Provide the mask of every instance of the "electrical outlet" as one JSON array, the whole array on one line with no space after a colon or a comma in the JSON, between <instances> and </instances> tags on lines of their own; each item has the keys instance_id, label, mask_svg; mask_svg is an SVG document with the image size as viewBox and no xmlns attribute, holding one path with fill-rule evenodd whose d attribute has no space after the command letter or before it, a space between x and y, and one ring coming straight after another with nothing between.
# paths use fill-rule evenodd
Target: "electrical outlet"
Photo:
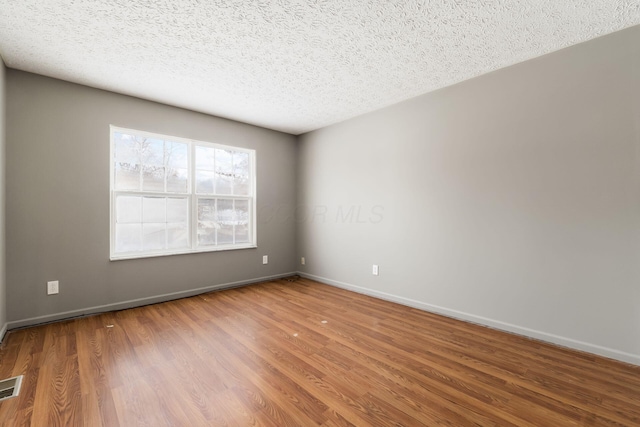
<instances>
[{"instance_id":1,"label":"electrical outlet","mask_svg":"<svg viewBox=\"0 0 640 427\"><path fill-rule=\"evenodd\" d=\"M377 276L378 274L379 276L379 266L377 265L373 265L372 274Z\"/></svg>"},{"instance_id":2,"label":"electrical outlet","mask_svg":"<svg viewBox=\"0 0 640 427\"><path fill-rule=\"evenodd\" d=\"M59 292L59 281L51 281L47 282L47 295L58 294Z\"/></svg>"},{"instance_id":3,"label":"electrical outlet","mask_svg":"<svg viewBox=\"0 0 640 427\"><path fill-rule=\"evenodd\" d=\"M262 264L268 264L268 255L264 255L263 258L262 262L264 263Z\"/></svg>"},{"instance_id":4,"label":"electrical outlet","mask_svg":"<svg viewBox=\"0 0 640 427\"><path fill-rule=\"evenodd\" d=\"M301 257L301 265L305 265L305 257Z\"/></svg>"}]
</instances>

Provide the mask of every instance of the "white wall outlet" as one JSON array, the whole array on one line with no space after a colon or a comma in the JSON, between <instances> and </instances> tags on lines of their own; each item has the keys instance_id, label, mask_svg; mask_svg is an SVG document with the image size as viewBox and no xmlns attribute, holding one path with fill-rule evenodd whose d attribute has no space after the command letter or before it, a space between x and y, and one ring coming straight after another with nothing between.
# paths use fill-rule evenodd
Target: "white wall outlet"
<instances>
[{"instance_id":1,"label":"white wall outlet","mask_svg":"<svg viewBox=\"0 0 640 427\"><path fill-rule=\"evenodd\" d=\"M51 281L47 282L47 295L58 294L59 292L59 281Z\"/></svg>"},{"instance_id":2,"label":"white wall outlet","mask_svg":"<svg viewBox=\"0 0 640 427\"><path fill-rule=\"evenodd\" d=\"M268 255L263 255L262 263L264 264L268 264Z\"/></svg>"},{"instance_id":3,"label":"white wall outlet","mask_svg":"<svg viewBox=\"0 0 640 427\"><path fill-rule=\"evenodd\" d=\"M305 265L305 257L301 257L301 265Z\"/></svg>"},{"instance_id":4,"label":"white wall outlet","mask_svg":"<svg viewBox=\"0 0 640 427\"><path fill-rule=\"evenodd\" d=\"M379 276L379 266L377 265L373 265L372 272L372 274L377 276L378 274Z\"/></svg>"}]
</instances>

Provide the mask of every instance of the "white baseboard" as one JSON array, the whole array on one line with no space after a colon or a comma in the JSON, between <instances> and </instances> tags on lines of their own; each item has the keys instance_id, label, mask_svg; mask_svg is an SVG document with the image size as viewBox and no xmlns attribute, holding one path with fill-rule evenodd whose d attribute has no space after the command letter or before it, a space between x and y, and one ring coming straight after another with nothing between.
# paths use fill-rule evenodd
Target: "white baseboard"
<instances>
[{"instance_id":1,"label":"white baseboard","mask_svg":"<svg viewBox=\"0 0 640 427\"><path fill-rule=\"evenodd\" d=\"M601 346L524 327L443 307L358 286L318 276L302 272L296 273L303 277L344 289L389 301L430 312L508 332L566 347L602 356L640 366L640 356Z\"/></svg>"},{"instance_id":2,"label":"white baseboard","mask_svg":"<svg viewBox=\"0 0 640 427\"><path fill-rule=\"evenodd\" d=\"M9 322L4 326L3 331L55 321L94 314L131 308L157 303L188 297L216 290L228 289L291 276L298 273L293 272L270 276L268 276L246 280L226 283L188 290L148 297L80 309L18 320Z\"/></svg>"}]
</instances>

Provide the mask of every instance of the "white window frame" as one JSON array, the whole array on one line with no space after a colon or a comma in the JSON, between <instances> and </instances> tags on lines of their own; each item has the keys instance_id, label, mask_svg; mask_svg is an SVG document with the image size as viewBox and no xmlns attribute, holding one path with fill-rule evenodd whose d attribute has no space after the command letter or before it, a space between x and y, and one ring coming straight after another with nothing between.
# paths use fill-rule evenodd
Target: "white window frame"
<instances>
[{"instance_id":1,"label":"white window frame","mask_svg":"<svg viewBox=\"0 0 640 427\"><path fill-rule=\"evenodd\" d=\"M110 125L110 154L109 159L110 181L110 260L116 260L155 257L195 253L224 251L253 248L257 248L256 211L257 202L256 189L256 154L255 150L213 142L202 141L191 139L160 134ZM188 199L188 229L189 247L185 249L176 249L154 250L116 253L116 196L124 194L129 194L137 196L184 198ZM115 190L115 147L114 136L116 132L157 139L187 144L188 148L188 164L187 193L119 190ZM201 146L247 153L249 157L250 183L251 189L249 195L243 196L227 194L196 194L195 146ZM249 208L249 223L248 228L249 242L245 243L208 246L198 246L198 217L197 204L200 199L248 200Z\"/></svg>"}]
</instances>

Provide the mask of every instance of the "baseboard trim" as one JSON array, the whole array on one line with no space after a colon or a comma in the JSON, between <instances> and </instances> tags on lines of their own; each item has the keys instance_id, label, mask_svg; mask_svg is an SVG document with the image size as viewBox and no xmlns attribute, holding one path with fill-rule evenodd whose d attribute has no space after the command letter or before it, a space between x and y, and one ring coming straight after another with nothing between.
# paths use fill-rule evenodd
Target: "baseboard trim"
<instances>
[{"instance_id":1,"label":"baseboard trim","mask_svg":"<svg viewBox=\"0 0 640 427\"><path fill-rule=\"evenodd\" d=\"M5 336L8 329L8 325L9 324L5 323L0 330L0 345L3 341Z\"/></svg>"},{"instance_id":2,"label":"baseboard trim","mask_svg":"<svg viewBox=\"0 0 640 427\"><path fill-rule=\"evenodd\" d=\"M297 272L302 277L307 278L336 287L378 298L426 311L512 333L569 348L605 357L640 366L640 356L601 346L516 325L443 307L391 294L366 288L303 272Z\"/></svg>"},{"instance_id":3,"label":"baseboard trim","mask_svg":"<svg viewBox=\"0 0 640 427\"><path fill-rule=\"evenodd\" d=\"M296 272L290 272L281 274L209 286L189 290L170 293L149 297L141 298L114 303L63 312L18 320L9 322L5 325L3 331L73 318L106 312L126 309L183 298L218 290L234 288L287 277L297 274Z\"/></svg>"}]
</instances>

